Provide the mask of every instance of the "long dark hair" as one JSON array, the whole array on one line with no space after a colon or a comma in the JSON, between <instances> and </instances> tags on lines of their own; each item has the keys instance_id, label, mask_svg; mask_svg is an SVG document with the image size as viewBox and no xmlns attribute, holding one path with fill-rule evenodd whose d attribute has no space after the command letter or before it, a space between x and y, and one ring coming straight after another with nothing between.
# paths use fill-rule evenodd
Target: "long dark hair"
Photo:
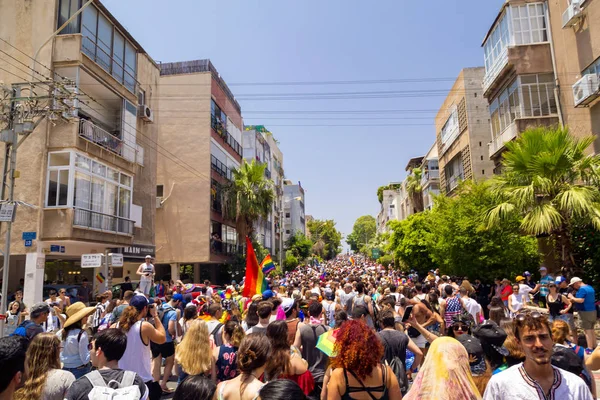
<instances>
[{"instance_id":1,"label":"long dark hair","mask_svg":"<svg viewBox=\"0 0 600 400\"><path fill-rule=\"evenodd\" d=\"M258 324L259 320L259 318L257 312L258 306L255 301L253 303L249 305L247 311L245 319L248 329Z\"/></svg>"},{"instance_id":2,"label":"long dark hair","mask_svg":"<svg viewBox=\"0 0 600 400\"><path fill-rule=\"evenodd\" d=\"M279 320L273 322L268 325L266 335L270 340L272 349L272 353L267 362L265 373L269 380L275 379L284 374L289 375L290 367L290 347L287 339L288 329L286 321Z\"/></svg>"},{"instance_id":3,"label":"long dark hair","mask_svg":"<svg viewBox=\"0 0 600 400\"><path fill-rule=\"evenodd\" d=\"M61 340L64 341L67 339L68 333L72 330L77 329L81 330L82 328L82 323L83 319L78 321L63 329L61 335Z\"/></svg>"}]
</instances>

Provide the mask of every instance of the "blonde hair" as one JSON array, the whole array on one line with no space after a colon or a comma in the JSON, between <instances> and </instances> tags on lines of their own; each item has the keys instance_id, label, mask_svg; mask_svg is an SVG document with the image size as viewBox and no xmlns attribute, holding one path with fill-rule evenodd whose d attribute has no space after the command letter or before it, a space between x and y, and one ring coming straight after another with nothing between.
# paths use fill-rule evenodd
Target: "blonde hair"
<instances>
[{"instance_id":1,"label":"blonde hair","mask_svg":"<svg viewBox=\"0 0 600 400\"><path fill-rule=\"evenodd\" d=\"M15 392L15 398L21 400L37 400L42 398L42 392L46 383L48 373L53 369L61 369L60 358L60 348L61 340L53 333L40 333L34 337L29 346L26 355L26 361L28 376L22 388Z\"/></svg>"},{"instance_id":2,"label":"blonde hair","mask_svg":"<svg viewBox=\"0 0 600 400\"><path fill-rule=\"evenodd\" d=\"M205 321L198 319L191 322L181 343L176 347L175 358L185 372L190 375L198 375L206 372L211 369L212 355L210 344L209 334L207 325Z\"/></svg>"},{"instance_id":3,"label":"blonde hair","mask_svg":"<svg viewBox=\"0 0 600 400\"><path fill-rule=\"evenodd\" d=\"M554 343L563 344L567 341L570 333L570 328L567 322L560 320L554 320L551 330L552 332L552 338Z\"/></svg>"}]
</instances>

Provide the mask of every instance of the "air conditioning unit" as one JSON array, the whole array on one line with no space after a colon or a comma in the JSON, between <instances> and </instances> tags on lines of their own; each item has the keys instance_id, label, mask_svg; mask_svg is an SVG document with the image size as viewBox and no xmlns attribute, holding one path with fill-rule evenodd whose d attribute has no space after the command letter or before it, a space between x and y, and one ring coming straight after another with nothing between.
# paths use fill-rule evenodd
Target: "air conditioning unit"
<instances>
[{"instance_id":1,"label":"air conditioning unit","mask_svg":"<svg viewBox=\"0 0 600 400\"><path fill-rule=\"evenodd\" d=\"M156 208L158 209L162 208L163 197L156 197Z\"/></svg>"},{"instance_id":2,"label":"air conditioning unit","mask_svg":"<svg viewBox=\"0 0 600 400\"><path fill-rule=\"evenodd\" d=\"M582 14L581 0L572 0L563 14L563 29L571 27L579 23L580 18Z\"/></svg>"},{"instance_id":3,"label":"air conditioning unit","mask_svg":"<svg viewBox=\"0 0 600 400\"><path fill-rule=\"evenodd\" d=\"M573 91L575 107L587 105L596 98L598 97L600 88L599 83L599 78L597 74L586 74L578 81L573 85Z\"/></svg>"},{"instance_id":4,"label":"air conditioning unit","mask_svg":"<svg viewBox=\"0 0 600 400\"><path fill-rule=\"evenodd\" d=\"M154 115L152 110L149 106L145 105L141 105L139 108L139 113L142 119L148 122L154 122Z\"/></svg>"}]
</instances>

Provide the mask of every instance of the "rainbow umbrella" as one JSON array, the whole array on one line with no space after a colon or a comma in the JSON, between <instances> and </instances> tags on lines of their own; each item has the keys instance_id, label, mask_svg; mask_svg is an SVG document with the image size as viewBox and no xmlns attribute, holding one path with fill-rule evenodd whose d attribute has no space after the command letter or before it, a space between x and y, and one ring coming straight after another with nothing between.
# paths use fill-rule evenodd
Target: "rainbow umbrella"
<instances>
[{"instance_id":1,"label":"rainbow umbrella","mask_svg":"<svg viewBox=\"0 0 600 400\"><path fill-rule=\"evenodd\" d=\"M330 357L335 357L336 355L334 351L334 346L339 329L330 330L320 335L316 344L316 348L323 352Z\"/></svg>"}]
</instances>

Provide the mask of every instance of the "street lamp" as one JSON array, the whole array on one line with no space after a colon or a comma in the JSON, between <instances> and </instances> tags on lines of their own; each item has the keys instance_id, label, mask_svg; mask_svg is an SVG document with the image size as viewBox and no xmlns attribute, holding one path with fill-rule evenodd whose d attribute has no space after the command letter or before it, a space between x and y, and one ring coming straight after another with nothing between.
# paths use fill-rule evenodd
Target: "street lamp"
<instances>
[{"instance_id":1,"label":"street lamp","mask_svg":"<svg viewBox=\"0 0 600 400\"><path fill-rule=\"evenodd\" d=\"M295 197L286 201L284 201L284 197L282 195L281 200L280 225L281 226L280 239L280 251L279 256L281 267L283 267L283 240L285 233L285 210L284 205L290 203L295 200L298 201L302 199L302 197L300 196Z\"/></svg>"}]
</instances>

